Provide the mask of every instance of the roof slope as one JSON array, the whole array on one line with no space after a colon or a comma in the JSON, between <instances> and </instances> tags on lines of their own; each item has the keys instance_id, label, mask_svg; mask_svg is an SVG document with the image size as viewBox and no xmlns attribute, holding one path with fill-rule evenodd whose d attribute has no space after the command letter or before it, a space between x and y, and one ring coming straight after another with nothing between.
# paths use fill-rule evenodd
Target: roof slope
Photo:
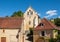
<instances>
[{"instance_id":1,"label":"roof slope","mask_svg":"<svg viewBox=\"0 0 60 42\"><path fill-rule=\"evenodd\" d=\"M40 26L40 24L33 30L48 30L53 29L57 29L57 27L49 21L47 19L43 18L41 21L41 22L43 25L44 26Z\"/></svg>"},{"instance_id":2,"label":"roof slope","mask_svg":"<svg viewBox=\"0 0 60 42\"><path fill-rule=\"evenodd\" d=\"M21 17L7 17L5 18L0 18L0 29L4 28L5 29L16 29L20 28L20 27L22 23L23 18Z\"/></svg>"}]
</instances>

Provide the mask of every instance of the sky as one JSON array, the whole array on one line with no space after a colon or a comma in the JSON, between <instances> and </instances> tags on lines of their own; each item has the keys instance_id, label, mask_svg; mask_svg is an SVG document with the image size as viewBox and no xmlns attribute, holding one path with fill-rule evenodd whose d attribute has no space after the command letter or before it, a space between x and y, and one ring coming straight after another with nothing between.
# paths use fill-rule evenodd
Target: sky
<instances>
[{"instance_id":1,"label":"sky","mask_svg":"<svg viewBox=\"0 0 60 42\"><path fill-rule=\"evenodd\" d=\"M10 16L14 13L13 12L21 10L23 12L25 12L30 5L38 14L41 18L45 18L43 17L47 18L52 19L50 18L55 18L59 17L60 19L60 0L0 0L0 17Z\"/></svg>"}]
</instances>

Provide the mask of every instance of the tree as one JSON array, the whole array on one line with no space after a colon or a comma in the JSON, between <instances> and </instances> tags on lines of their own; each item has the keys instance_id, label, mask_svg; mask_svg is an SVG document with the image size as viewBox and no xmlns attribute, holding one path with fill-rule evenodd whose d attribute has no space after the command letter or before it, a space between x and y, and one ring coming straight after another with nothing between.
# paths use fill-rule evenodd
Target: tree
<instances>
[{"instance_id":1,"label":"tree","mask_svg":"<svg viewBox=\"0 0 60 42\"><path fill-rule=\"evenodd\" d=\"M60 34L58 35L57 36L57 42L60 42Z\"/></svg>"},{"instance_id":2,"label":"tree","mask_svg":"<svg viewBox=\"0 0 60 42\"><path fill-rule=\"evenodd\" d=\"M57 39L51 38L50 37L49 42L57 42Z\"/></svg>"},{"instance_id":3,"label":"tree","mask_svg":"<svg viewBox=\"0 0 60 42\"><path fill-rule=\"evenodd\" d=\"M11 17L23 17L23 12L21 11L16 11L18 12L14 12Z\"/></svg>"},{"instance_id":4,"label":"tree","mask_svg":"<svg viewBox=\"0 0 60 42\"><path fill-rule=\"evenodd\" d=\"M57 18L49 20L57 26L60 26L60 18Z\"/></svg>"},{"instance_id":5,"label":"tree","mask_svg":"<svg viewBox=\"0 0 60 42\"><path fill-rule=\"evenodd\" d=\"M60 26L60 18L56 18L55 20L54 18L55 25Z\"/></svg>"},{"instance_id":6,"label":"tree","mask_svg":"<svg viewBox=\"0 0 60 42\"><path fill-rule=\"evenodd\" d=\"M33 29L28 30L31 32L27 34L28 39L26 39L32 42L33 42Z\"/></svg>"}]
</instances>

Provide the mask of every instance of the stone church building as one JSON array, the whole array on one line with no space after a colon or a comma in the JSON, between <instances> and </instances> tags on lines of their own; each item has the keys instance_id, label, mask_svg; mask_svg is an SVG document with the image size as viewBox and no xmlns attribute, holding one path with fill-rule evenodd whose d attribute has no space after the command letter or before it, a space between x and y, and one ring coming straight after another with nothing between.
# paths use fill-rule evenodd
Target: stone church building
<instances>
[{"instance_id":1,"label":"stone church building","mask_svg":"<svg viewBox=\"0 0 60 42\"><path fill-rule=\"evenodd\" d=\"M34 9L31 8L33 7L29 7L24 14L24 15L23 19L24 17L23 24L23 28L21 28L21 32L20 30L19 35L21 35L19 39L20 41L21 42L31 42L25 39L29 38L27 36L27 35L29 32L30 27L31 28L35 28L40 22L40 18L37 13Z\"/></svg>"},{"instance_id":2,"label":"stone church building","mask_svg":"<svg viewBox=\"0 0 60 42\"><path fill-rule=\"evenodd\" d=\"M41 20L37 13L34 9L31 8L33 7L29 7L24 14L24 16L22 17L10 17L0 18L0 42L31 42L25 39L29 38L27 37L27 33L29 33L29 29L32 28L37 28L38 24L40 24ZM35 34L34 38L36 36Z\"/></svg>"}]
</instances>

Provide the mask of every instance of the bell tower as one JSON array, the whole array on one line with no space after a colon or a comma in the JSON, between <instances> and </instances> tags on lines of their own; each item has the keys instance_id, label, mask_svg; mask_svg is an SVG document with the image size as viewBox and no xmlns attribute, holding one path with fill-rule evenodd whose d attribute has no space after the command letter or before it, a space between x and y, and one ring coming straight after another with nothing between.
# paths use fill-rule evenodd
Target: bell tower
<instances>
[{"instance_id":1,"label":"bell tower","mask_svg":"<svg viewBox=\"0 0 60 42\"><path fill-rule=\"evenodd\" d=\"M21 38L23 38L22 42L23 41L24 42L28 42L30 41L26 40L28 38L27 35L29 33L29 29L32 28L34 28L39 24L40 20L40 19L36 11L30 6L26 11L27 12L25 12L23 17L24 17L23 25L22 32L23 32ZM21 34L20 33L20 35L21 35Z\"/></svg>"},{"instance_id":2,"label":"bell tower","mask_svg":"<svg viewBox=\"0 0 60 42\"><path fill-rule=\"evenodd\" d=\"M24 14L24 30L29 30L31 28L35 28L38 24L40 19L37 13L38 12L34 12L36 11L30 6L26 11Z\"/></svg>"}]
</instances>

